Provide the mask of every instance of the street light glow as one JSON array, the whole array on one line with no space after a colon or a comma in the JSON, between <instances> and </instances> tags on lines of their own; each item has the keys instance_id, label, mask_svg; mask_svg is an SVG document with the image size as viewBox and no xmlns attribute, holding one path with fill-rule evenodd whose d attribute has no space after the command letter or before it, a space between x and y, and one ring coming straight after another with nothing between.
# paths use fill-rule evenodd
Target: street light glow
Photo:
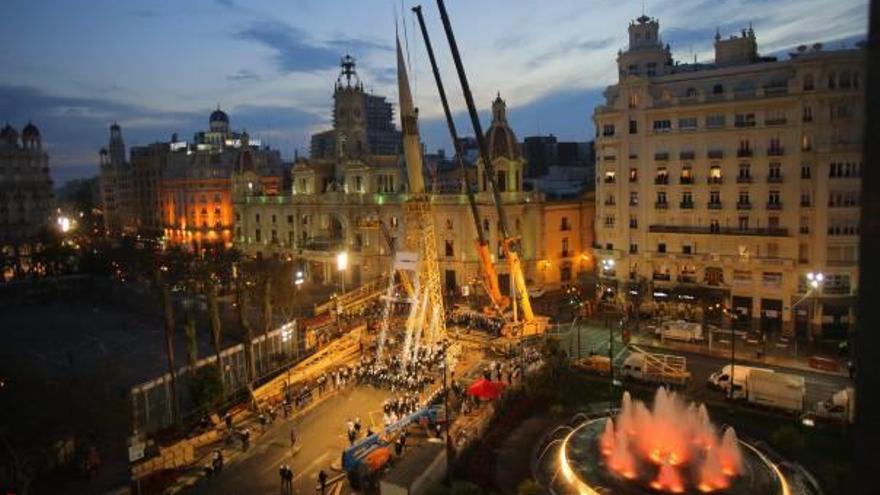
<instances>
[{"instance_id":1,"label":"street light glow","mask_svg":"<svg viewBox=\"0 0 880 495\"><path fill-rule=\"evenodd\" d=\"M343 271L347 269L348 263L348 253L344 251L339 253L338 253L336 258L337 268L339 271Z\"/></svg>"}]
</instances>

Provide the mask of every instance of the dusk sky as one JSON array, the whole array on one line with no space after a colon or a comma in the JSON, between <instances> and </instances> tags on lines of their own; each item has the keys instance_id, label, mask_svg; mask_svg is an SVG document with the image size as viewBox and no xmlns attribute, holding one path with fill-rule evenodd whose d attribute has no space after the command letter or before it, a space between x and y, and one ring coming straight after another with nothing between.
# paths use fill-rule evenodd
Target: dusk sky
<instances>
[{"instance_id":1,"label":"dusk sky","mask_svg":"<svg viewBox=\"0 0 880 495\"><path fill-rule=\"evenodd\" d=\"M430 149L449 146L438 100L423 45L408 4L387 0L335 1L281 0L77 0L6 0L0 22L0 126L7 121L19 129L30 119L41 128L56 185L73 178L97 175L97 150L106 144L109 124L118 120L128 146L168 139L174 131L187 140L195 131L207 128L208 114L219 104L230 116L232 128L247 130L292 159L294 148L307 155L309 134L329 126L331 96L340 57L348 52L357 59L357 69L367 89L396 101L394 41L395 13L406 30L414 93L422 115L423 138ZM448 0L448 8L477 103L485 112L497 91L507 100L511 122L518 136L552 133L563 139L588 140L594 131L589 117L605 86L616 81L615 56L626 45L627 23L642 13L642 0L528 0ZM726 37L753 23L761 53L773 53L804 43L854 41L867 31L867 0L654 0L646 2L646 14L659 18L663 40L671 44L676 61L711 60L715 27ZM464 106L434 1L424 1L424 10L453 107L461 116ZM460 133L470 134L463 118Z\"/></svg>"}]
</instances>

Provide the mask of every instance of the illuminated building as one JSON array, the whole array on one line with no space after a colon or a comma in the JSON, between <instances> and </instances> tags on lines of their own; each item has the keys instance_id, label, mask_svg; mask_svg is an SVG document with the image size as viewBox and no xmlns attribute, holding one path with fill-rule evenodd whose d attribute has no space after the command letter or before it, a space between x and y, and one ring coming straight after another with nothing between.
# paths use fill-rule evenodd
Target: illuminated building
<instances>
[{"instance_id":1,"label":"illuminated building","mask_svg":"<svg viewBox=\"0 0 880 495\"><path fill-rule=\"evenodd\" d=\"M866 53L861 49L824 50L820 44L800 47L786 59L759 56L755 33L751 28L727 39L716 33L713 63L674 64L669 47L661 42L657 20L643 16L629 25L629 49L618 54L619 82L605 90L606 102L595 109L597 178L596 231L599 260L615 260L599 273L608 285L620 289L646 279L657 298L677 302L692 300L729 307L741 326L755 325L764 331L819 330L842 335L851 323L857 287L857 257L864 92L862 86ZM806 275L812 272L824 274L823 285L812 291Z\"/></svg>"},{"instance_id":2,"label":"illuminated building","mask_svg":"<svg viewBox=\"0 0 880 495\"><path fill-rule=\"evenodd\" d=\"M396 151L389 154L372 154L364 146L365 128L356 111L363 100L358 95L364 90L347 58L343 60L341 74L335 86L334 129L319 135L335 136L335 155L320 154L296 161L291 172L291 189L274 196L247 187L253 177L242 173L235 179L235 245L250 256L290 258L301 264L308 278L318 283L335 284L340 278L335 262L338 252L348 252L349 264L343 274L348 288L389 273L392 260L390 245L401 247L405 234L404 205L407 195L403 159ZM523 190L523 160L515 135L507 123L505 102L499 96L493 103L493 121L487 132L487 139L511 230L522 239L522 258L529 283L558 287L561 275L569 273L573 280L586 265L580 262L586 245L579 239L582 215L577 213L581 200L572 200L572 205L545 208L543 194ZM432 177L425 178L429 189L435 192L432 197L442 283L445 293L460 294L463 285L473 288L479 279L479 263L474 246L477 235L464 187L455 170L449 170L437 185ZM499 244L498 221L481 163L478 159L472 173L480 220L492 246L502 290L509 291L509 274ZM553 248L551 268L538 264L545 250L541 245L543 214L555 215L555 222L561 226L558 212L572 210L570 253Z\"/></svg>"}]
</instances>

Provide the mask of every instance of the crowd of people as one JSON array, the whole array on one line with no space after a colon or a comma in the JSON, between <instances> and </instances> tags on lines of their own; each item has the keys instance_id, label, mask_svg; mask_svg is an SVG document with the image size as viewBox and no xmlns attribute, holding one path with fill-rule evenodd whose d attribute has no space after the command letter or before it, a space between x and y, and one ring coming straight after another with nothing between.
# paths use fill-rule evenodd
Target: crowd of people
<instances>
[{"instance_id":1,"label":"crowd of people","mask_svg":"<svg viewBox=\"0 0 880 495\"><path fill-rule=\"evenodd\" d=\"M475 311L452 308L447 311L447 325L452 325L462 327L468 330L478 330L483 331L495 336L500 336L504 323L504 319L500 317L486 315Z\"/></svg>"}]
</instances>

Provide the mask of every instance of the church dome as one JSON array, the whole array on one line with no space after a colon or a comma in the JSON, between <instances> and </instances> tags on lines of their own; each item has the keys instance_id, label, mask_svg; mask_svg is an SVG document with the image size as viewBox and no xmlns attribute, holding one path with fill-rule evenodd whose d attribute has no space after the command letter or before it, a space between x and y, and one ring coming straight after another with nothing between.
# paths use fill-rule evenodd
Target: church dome
<instances>
[{"instance_id":1,"label":"church dome","mask_svg":"<svg viewBox=\"0 0 880 495\"><path fill-rule=\"evenodd\" d=\"M0 141L7 144L16 145L18 144L18 134L16 130L11 126L7 123L0 132Z\"/></svg>"},{"instance_id":2,"label":"church dome","mask_svg":"<svg viewBox=\"0 0 880 495\"><path fill-rule=\"evenodd\" d=\"M33 123L30 122L23 128L22 133L22 139L38 138L40 137L40 133L37 127Z\"/></svg>"},{"instance_id":3,"label":"church dome","mask_svg":"<svg viewBox=\"0 0 880 495\"><path fill-rule=\"evenodd\" d=\"M214 122L218 122L229 123L229 118L227 114L218 108L213 112L211 113L210 117L209 122L213 123Z\"/></svg>"},{"instance_id":4,"label":"church dome","mask_svg":"<svg viewBox=\"0 0 880 495\"><path fill-rule=\"evenodd\" d=\"M492 108L493 114L492 122L486 134L487 144L489 149L490 157L493 160L498 157L505 157L512 160L517 160L521 157L518 141L513 131L509 126L506 117L506 103L501 99L499 94L493 102Z\"/></svg>"}]
</instances>

